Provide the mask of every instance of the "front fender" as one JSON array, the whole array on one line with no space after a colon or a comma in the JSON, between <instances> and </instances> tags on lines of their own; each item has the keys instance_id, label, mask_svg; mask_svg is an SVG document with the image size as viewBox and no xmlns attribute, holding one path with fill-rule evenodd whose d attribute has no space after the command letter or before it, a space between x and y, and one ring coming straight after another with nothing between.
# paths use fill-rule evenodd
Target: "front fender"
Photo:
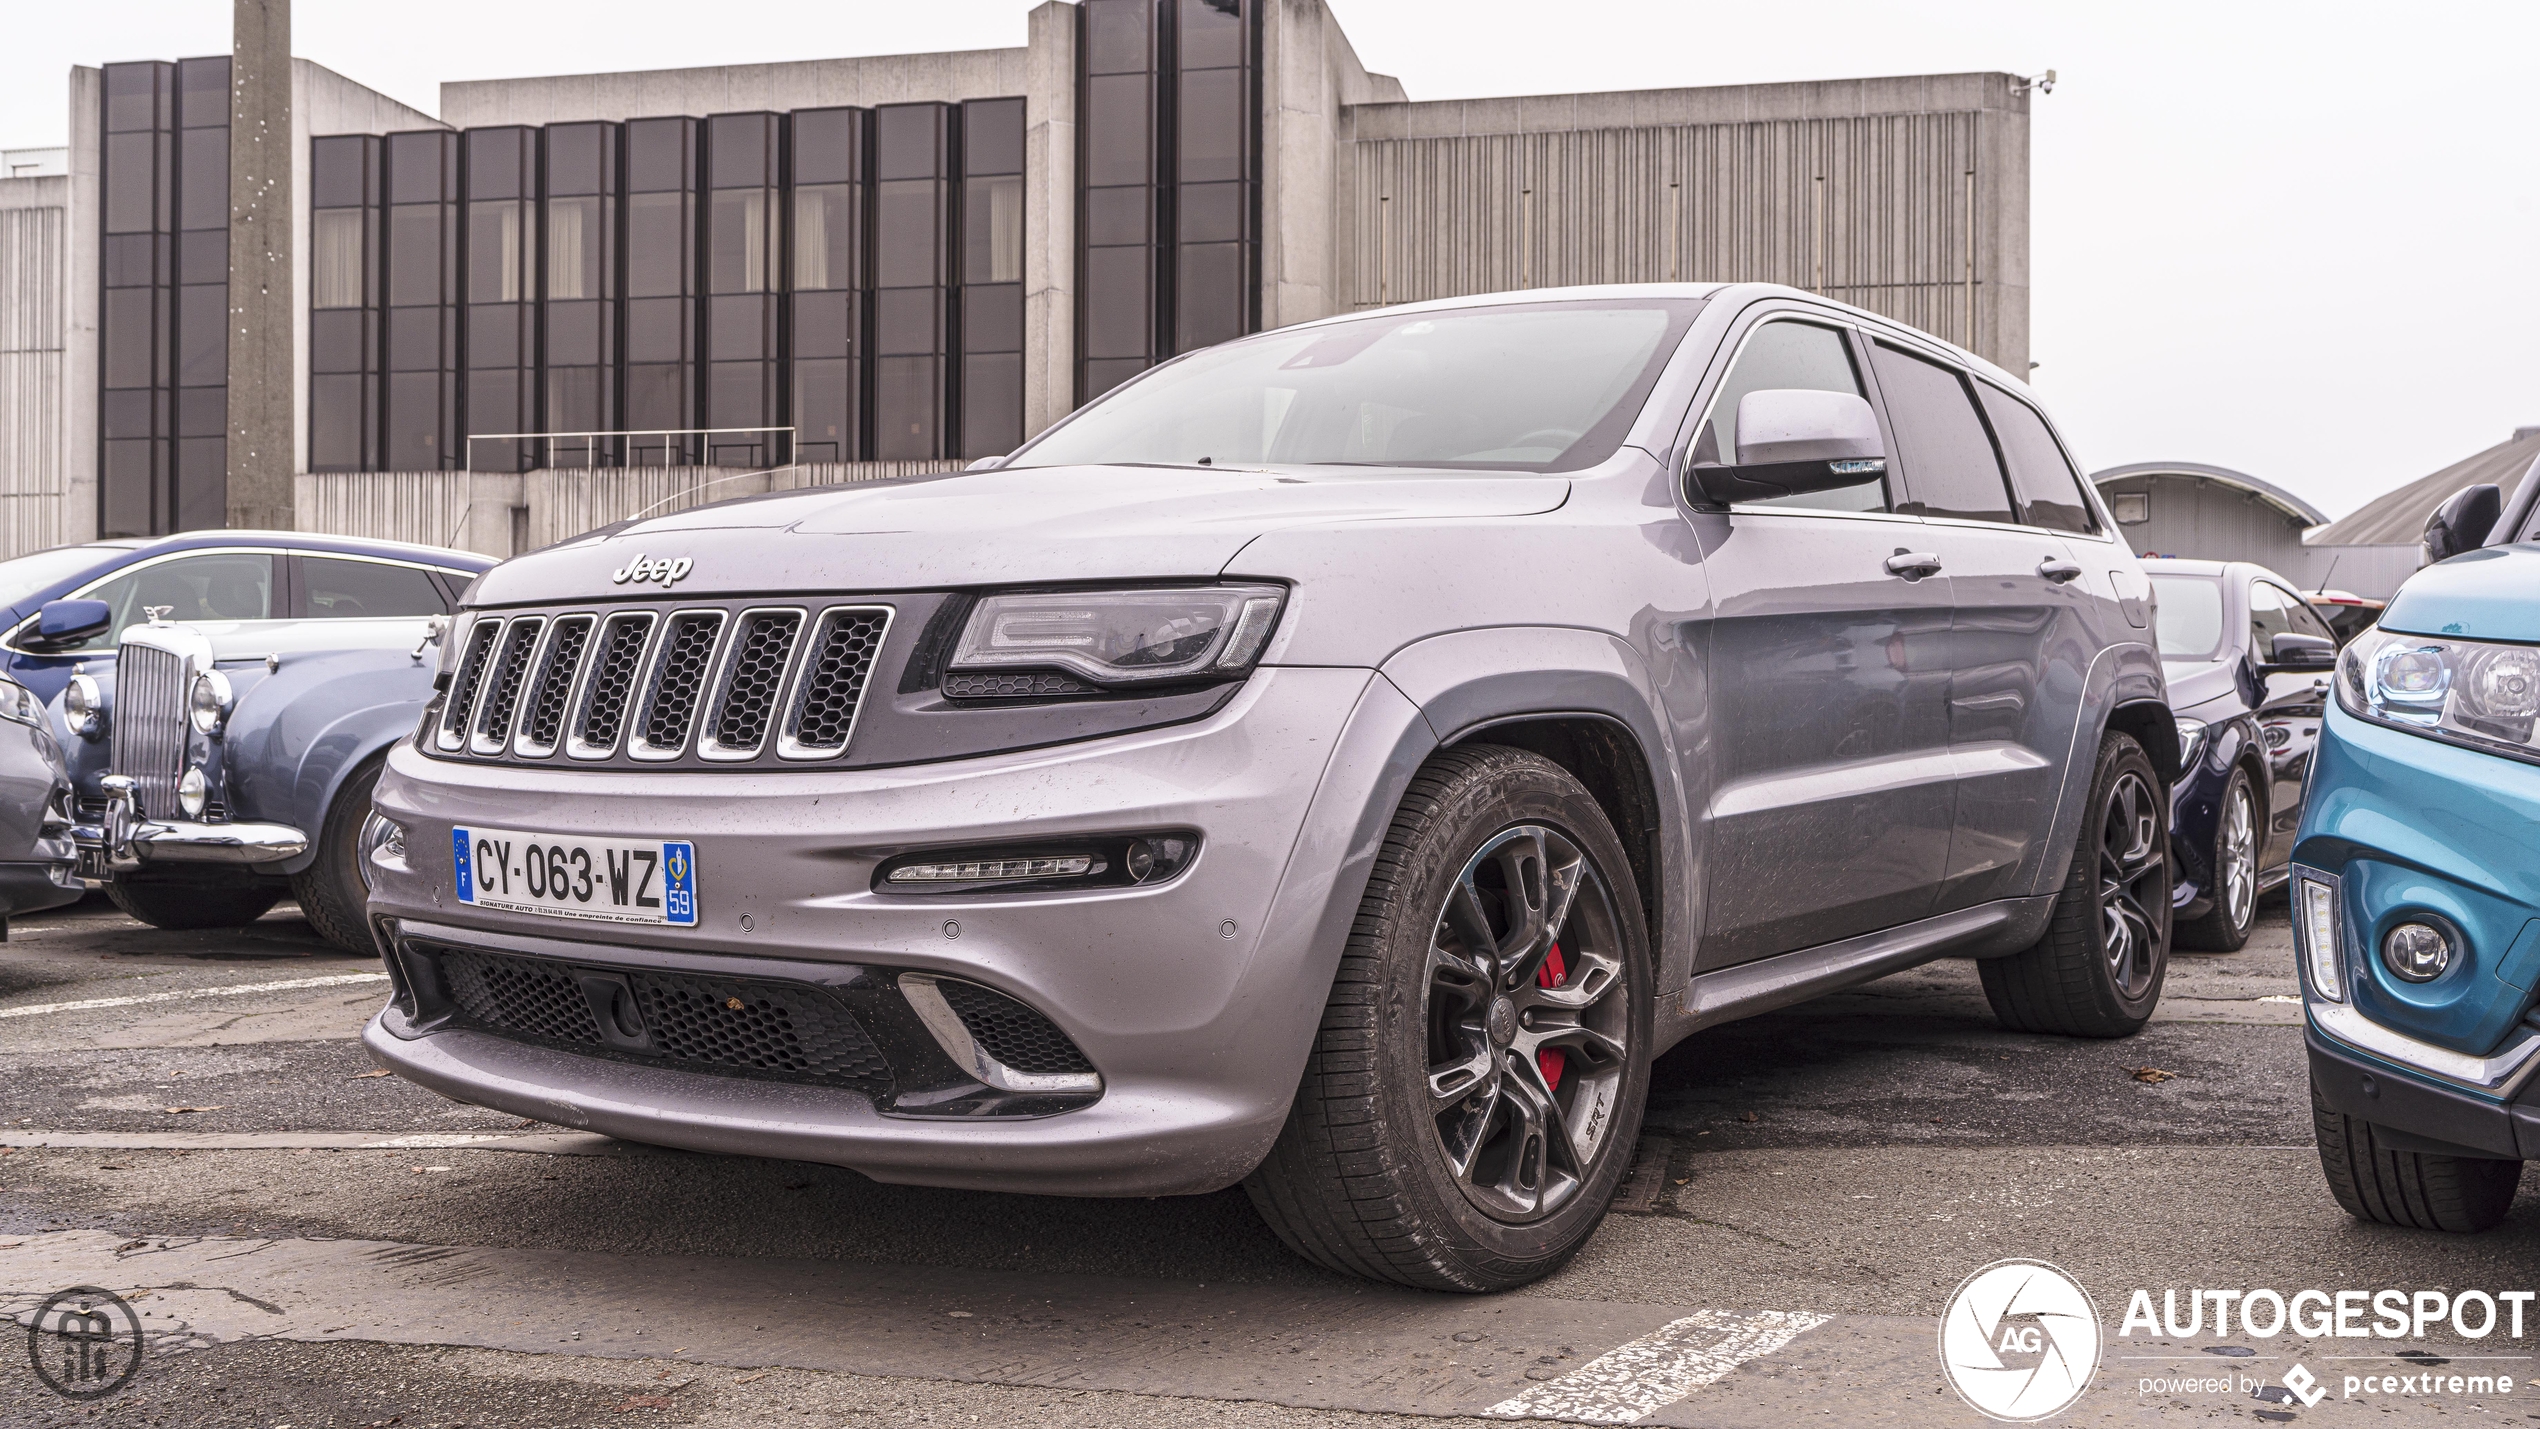
<instances>
[{"instance_id":1,"label":"front fender","mask_svg":"<svg viewBox=\"0 0 2540 1429\"><path fill-rule=\"evenodd\" d=\"M1656 982L1663 1000L1681 988L1690 974L1701 906L1699 868L1691 853L1679 754L1648 667L1631 644L1605 632L1567 627L1495 627L1449 633L1413 643L1387 659L1381 673L1417 705L1443 745L1488 737L1490 725L1532 718L1593 717L1619 725L1637 746L1654 794L1660 836L1654 873L1662 886L1642 890L1660 909L1654 949ZM1671 1036L1662 1016L1658 1046Z\"/></svg>"},{"instance_id":2,"label":"front fender","mask_svg":"<svg viewBox=\"0 0 2540 1429\"><path fill-rule=\"evenodd\" d=\"M432 691L433 669L398 651L360 650L328 655L285 657L277 671L241 692L225 733L224 774L235 817L290 825L309 835L310 848L281 866L280 872L299 873L317 859L325 815L347 776L413 730Z\"/></svg>"}]
</instances>

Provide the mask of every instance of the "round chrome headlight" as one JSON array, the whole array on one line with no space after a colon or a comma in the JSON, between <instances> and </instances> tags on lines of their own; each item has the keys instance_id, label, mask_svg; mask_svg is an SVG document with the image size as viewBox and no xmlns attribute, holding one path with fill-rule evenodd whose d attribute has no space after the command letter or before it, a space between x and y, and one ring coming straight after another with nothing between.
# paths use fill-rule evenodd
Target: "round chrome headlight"
<instances>
[{"instance_id":1,"label":"round chrome headlight","mask_svg":"<svg viewBox=\"0 0 2540 1429\"><path fill-rule=\"evenodd\" d=\"M226 676L216 670L204 670L196 676L190 691L191 716L195 729L207 735L218 733L233 704L234 697L231 685Z\"/></svg>"},{"instance_id":2,"label":"round chrome headlight","mask_svg":"<svg viewBox=\"0 0 2540 1429\"><path fill-rule=\"evenodd\" d=\"M2448 929L2428 921L2410 921L2395 925L2384 937L2381 950L2385 964L2400 979L2416 983L2428 982L2440 976L2448 967L2454 955L2454 938Z\"/></svg>"},{"instance_id":3,"label":"round chrome headlight","mask_svg":"<svg viewBox=\"0 0 2540 1429\"><path fill-rule=\"evenodd\" d=\"M208 797L207 781L200 765L188 768L179 781L178 798L181 809L188 818L199 818L207 807Z\"/></svg>"},{"instance_id":4,"label":"round chrome headlight","mask_svg":"<svg viewBox=\"0 0 2540 1429\"><path fill-rule=\"evenodd\" d=\"M101 710L103 701L99 685L93 677L83 674L71 676L64 694L65 710L74 715L87 715Z\"/></svg>"}]
</instances>

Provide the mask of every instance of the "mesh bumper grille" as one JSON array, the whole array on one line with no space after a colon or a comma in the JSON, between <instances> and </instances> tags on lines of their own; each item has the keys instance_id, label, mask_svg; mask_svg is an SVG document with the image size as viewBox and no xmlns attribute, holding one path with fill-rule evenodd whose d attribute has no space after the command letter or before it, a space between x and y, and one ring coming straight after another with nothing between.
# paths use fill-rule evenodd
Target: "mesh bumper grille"
<instances>
[{"instance_id":1,"label":"mesh bumper grille","mask_svg":"<svg viewBox=\"0 0 2540 1429\"><path fill-rule=\"evenodd\" d=\"M1023 1003L980 985L944 979L935 986L984 1052L1015 1072L1039 1075L1092 1073L1095 1069L1076 1044L1044 1016Z\"/></svg>"}]
</instances>

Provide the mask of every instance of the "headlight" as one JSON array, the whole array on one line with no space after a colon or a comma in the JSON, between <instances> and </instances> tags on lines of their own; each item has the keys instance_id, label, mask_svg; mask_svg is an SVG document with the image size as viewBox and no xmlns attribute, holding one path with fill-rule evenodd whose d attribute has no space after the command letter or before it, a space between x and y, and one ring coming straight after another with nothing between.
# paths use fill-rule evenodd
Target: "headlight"
<instances>
[{"instance_id":1,"label":"headlight","mask_svg":"<svg viewBox=\"0 0 2540 1429\"><path fill-rule=\"evenodd\" d=\"M64 695L65 708L74 715L86 715L101 712L103 708L102 693L96 679L85 674L75 674L68 683Z\"/></svg>"},{"instance_id":2,"label":"headlight","mask_svg":"<svg viewBox=\"0 0 2540 1429\"><path fill-rule=\"evenodd\" d=\"M2207 727L2205 722L2188 718L2180 718L2175 721L2180 745L2179 760L2182 770L2193 765Z\"/></svg>"},{"instance_id":3,"label":"headlight","mask_svg":"<svg viewBox=\"0 0 2540 1429\"><path fill-rule=\"evenodd\" d=\"M1267 645L1285 596L1278 586L1241 585L1194 588L997 594L982 599L973 611L949 665L952 672L1060 671L1101 688L1138 687L1239 675L1249 670ZM1010 692L1002 683L981 693L1045 694L1070 692L1061 685L1045 689L1022 681Z\"/></svg>"},{"instance_id":4,"label":"headlight","mask_svg":"<svg viewBox=\"0 0 2540 1429\"><path fill-rule=\"evenodd\" d=\"M0 678L0 718L32 726L41 723L43 716L43 707L26 687L12 680Z\"/></svg>"},{"instance_id":5,"label":"headlight","mask_svg":"<svg viewBox=\"0 0 2540 1429\"><path fill-rule=\"evenodd\" d=\"M195 728L206 735L217 734L235 702L232 687L226 676L215 670L204 670L196 676L190 691L191 718Z\"/></svg>"},{"instance_id":6,"label":"headlight","mask_svg":"<svg viewBox=\"0 0 2540 1429\"><path fill-rule=\"evenodd\" d=\"M2540 724L2540 648L2373 630L2351 642L2341 656L2336 684L2340 704L2359 717L2473 747L2540 761L2540 747L2535 747L2535 724Z\"/></svg>"},{"instance_id":7,"label":"headlight","mask_svg":"<svg viewBox=\"0 0 2540 1429\"><path fill-rule=\"evenodd\" d=\"M208 799L207 781L201 768L197 766L188 768L179 781L178 796L180 807L188 818L199 818L207 807Z\"/></svg>"}]
</instances>

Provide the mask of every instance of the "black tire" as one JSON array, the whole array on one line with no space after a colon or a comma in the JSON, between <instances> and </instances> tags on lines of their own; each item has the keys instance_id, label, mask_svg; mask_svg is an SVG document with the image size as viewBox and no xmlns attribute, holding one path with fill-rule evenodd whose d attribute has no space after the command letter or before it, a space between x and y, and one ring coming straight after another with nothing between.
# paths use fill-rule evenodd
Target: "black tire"
<instances>
[{"instance_id":1,"label":"black tire","mask_svg":"<svg viewBox=\"0 0 2540 1429\"><path fill-rule=\"evenodd\" d=\"M372 794L385 762L376 758L356 769L344 779L322 822L316 860L290 880L293 895L314 928L331 943L348 952L375 956L380 952L366 919L367 890L360 877L360 836L372 807Z\"/></svg>"},{"instance_id":2,"label":"black tire","mask_svg":"<svg viewBox=\"0 0 2540 1429\"><path fill-rule=\"evenodd\" d=\"M106 891L114 905L133 918L163 930L191 930L241 927L258 919L283 897L284 887L243 873L224 881L138 881L121 877L107 882Z\"/></svg>"},{"instance_id":3,"label":"black tire","mask_svg":"<svg viewBox=\"0 0 2540 1429\"><path fill-rule=\"evenodd\" d=\"M1653 975L1645 915L1625 851L1599 806L1571 774L1539 756L1505 747L1472 745L1438 754L1416 776L1379 852L1289 1118L1268 1158L1244 1184L1258 1210L1293 1251L1334 1271L1423 1288L1475 1292L1522 1286L1560 1267L1595 1231L1631 1161L1647 1094ZM1534 896L1505 897L1512 878Z\"/></svg>"},{"instance_id":4,"label":"black tire","mask_svg":"<svg viewBox=\"0 0 2540 1429\"><path fill-rule=\"evenodd\" d=\"M2314 1087L2313 1105L2316 1140L2324 1177L2335 1200L2352 1218L2377 1224L2456 1233L2486 1232L2505 1220L2512 1208L2523 1167L2522 1161L2464 1157L2395 1149L2383 1143L2373 1124L2345 1116L2324 1106Z\"/></svg>"},{"instance_id":5,"label":"black tire","mask_svg":"<svg viewBox=\"0 0 2540 1429\"><path fill-rule=\"evenodd\" d=\"M2257 898L2258 849L2263 837L2264 815L2245 764L2233 768L2218 808L2213 846L2209 853L2211 909L2201 918L2177 923L2173 943L2180 949L2208 952L2237 952L2246 944L2254 923ZM2235 809L2241 818L2235 832Z\"/></svg>"},{"instance_id":6,"label":"black tire","mask_svg":"<svg viewBox=\"0 0 2540 1429\"><path fill-rule=\"evenodd\" d=\"M2022 953L1979 962L1982 984L1998 1020L2012 1030L2101 1038L2129 1036L2145 1025L2157 1004L2165 974L2171 933L2168 803L2163 784L2142 747L2129 735L2111 731L2102 739L2074 857L2043 938Z\"/></svg>"}]
</instances>

